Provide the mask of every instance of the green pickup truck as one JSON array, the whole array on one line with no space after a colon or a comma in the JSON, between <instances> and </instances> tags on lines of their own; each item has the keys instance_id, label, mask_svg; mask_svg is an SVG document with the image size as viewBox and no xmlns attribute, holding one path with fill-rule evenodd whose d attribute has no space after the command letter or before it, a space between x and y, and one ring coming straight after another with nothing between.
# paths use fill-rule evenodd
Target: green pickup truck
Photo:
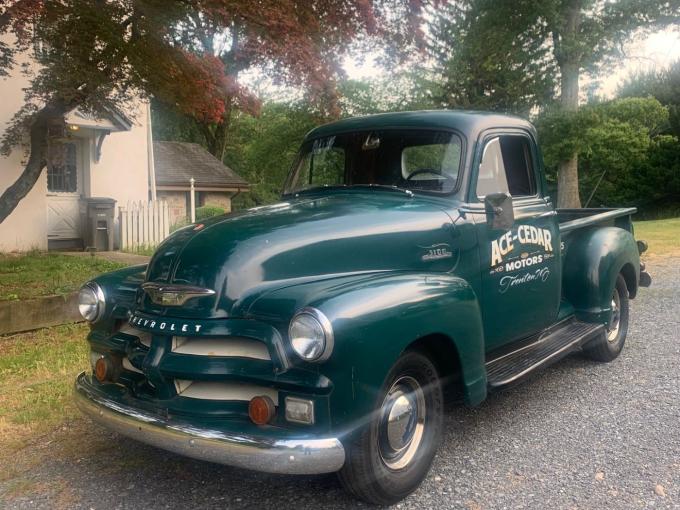
<instances>
[{"instance_id":1,"label":"green pickup truck","mask_svg":"<svg viewBox=\"0 0 680 510\"><path fill-rule=\"evenodd\" d=\"M603 363L617 358L624 346L629 320L629 300L652 281L639 259L646 243L633 239L632 209L555 209L547 193L543 164L531 123L505 115L456 111L428 111L385 114L342 120L309 132L287 179L280 203L213 218L179 229L158 247L149 264L101 275L81 288L80 311L90 323L91 370L77 377L74 396L80 409L95 421L130 438L194 458L272 473L307 474L338 472L342 485L358 498L381 505L396 502L416 489L428 472L442 435L444 405L447 398L475 407L489 395L576 351Z\"/></svg>"}]
</instances>

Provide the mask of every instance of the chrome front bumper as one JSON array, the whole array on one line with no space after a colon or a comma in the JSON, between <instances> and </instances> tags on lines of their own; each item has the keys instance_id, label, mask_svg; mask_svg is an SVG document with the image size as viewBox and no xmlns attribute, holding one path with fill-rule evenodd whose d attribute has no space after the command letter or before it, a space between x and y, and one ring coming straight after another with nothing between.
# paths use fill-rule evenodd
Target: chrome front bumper
<instances>
[{"instance_id":1,"label":"chrome front bumper","mask_svg":"<svg viewBox=\"0 0 680 510\"><path fill-rule=\"evenodd\" d=\"M193 458L257 471L286 474L315 474L335 472L343 466L345 459L345 451L340 441L336 438L308 439L275 439L230 433L220 430L200 428L178 420L165 418L121 404L103 395L92 386L84 372L76 378L74 393L75 402L81 411L95 421L112 430L136 440L170 451Z\"/></svg>"}]
</instances>

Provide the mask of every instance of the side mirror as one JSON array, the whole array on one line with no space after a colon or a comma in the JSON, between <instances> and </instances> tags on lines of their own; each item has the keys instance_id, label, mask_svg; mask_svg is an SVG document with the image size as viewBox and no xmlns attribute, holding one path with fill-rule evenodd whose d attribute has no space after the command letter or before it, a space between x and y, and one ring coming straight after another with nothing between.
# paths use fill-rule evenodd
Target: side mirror
<instances>
[{"instance_id":1,"label":"side mirror","mask_svg":"<svg viewBox=\"0 0 680 510\"><path fill-rule=\"evenodd\" d=\"M487 217L487 223L495 230L508 230L514 225L514 211L511 194L503 192L499 192L486 195L484 201Z\"/></svg>"}]
</instances>

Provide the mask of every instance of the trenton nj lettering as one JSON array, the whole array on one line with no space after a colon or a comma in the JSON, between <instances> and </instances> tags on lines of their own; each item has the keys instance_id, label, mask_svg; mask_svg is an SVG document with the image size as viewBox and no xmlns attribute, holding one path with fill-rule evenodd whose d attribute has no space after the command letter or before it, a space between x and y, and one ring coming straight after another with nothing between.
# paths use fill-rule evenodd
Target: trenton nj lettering
<instances>
[{"instance_id":1,"label":"trenton nj lettering","mask_svg":"<svg viewBox=\"0 0 680 510\"><path fill-rule=\"evenodd\" d=\"M517 228L517 232L514 236L511 230L507 232L491 243L491 267L495 266L503 262L503 258L514 249L515 241L521 245L533 245L540 246L547 252L552 252L553 248L551 243L552 239L551 232L547 229L540 229L533 226L526 225L522 225Z\"/></svg>"}]
</instances>

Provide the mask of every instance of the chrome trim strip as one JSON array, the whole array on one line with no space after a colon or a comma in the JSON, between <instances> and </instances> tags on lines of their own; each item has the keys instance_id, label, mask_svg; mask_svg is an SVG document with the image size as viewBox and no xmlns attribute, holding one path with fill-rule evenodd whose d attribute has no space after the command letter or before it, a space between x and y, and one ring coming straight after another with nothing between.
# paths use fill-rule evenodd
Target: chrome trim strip
<instances>
[{"instance_id":1,"label":"chrome trim strip","mask_svg":"<svg viewBox=\"0 0 680 510\"><path fill-rule=\"evenodd\" d=\"M180 306L190 299L198 297L209 296L215 295L215 290L189 285L170 284L153 282L146 282L141 285L142 289L147 293L152 301L157 304L167 306Z\"/></svg>"},{"instance_id":2,"label":"chrome trim strip","mask_svg":"<svg viewBox=\"0 0 680 510\"><path fill-rule=\"evenodd\" d=\"M87 281L80 289L87 287L94 292L97 300L97 311L96 315L92 320L87 322L94 323L100 320L103 316L105 311L106 305L106 301L104 292L101 286L97 282L93 281ZM83 318L87 320L84 316Z\"/></svg>"},{"instance_id":3,"label":"chrome trim strip","mask_svg":"<svg viewBox=\"0 0 680 510\"><path fill-rule=\"evenodd\" d=\"M276 389L268 387L245 383L238 383L226 381L197 381L191 380L175 379L175 384L177 391L179 397L206 400L231 401L243 401L248 402L256 396L261 396L265 395L272 399L275 405L279 406L279 394Z\"/></svg>"},{"instance_id":4,"label":"chrome trim strip","mask_svg":"<svg viewBox=\"0 0 680 510\"><path fill-rule=\"evenodd\" d=\"M283 474L318 474L338 471L345 463L345 450L338 438L301 439L277 439L230 433L221 430L200 428L178 420L165 418L117 402L101 394L89 383L87 374L83 372L76 379L74 391L75 402L81 411L95 421L110 429L139 441L183 455L197 459L258 471Z\"/></svg>"},{"instance_id":5,"label":"chrome trim strip","mask_svg":"<svg viewBox=\"0 0 680 510\"><path fill-rule=\"evenodd\" d=\"M334 334L332 324L325 314L316 308L312 307L305 307L296 312L290 321L288 331L290 341L292 341L291 327L296 318L302 315L308 315L317 320L323 329L325 336L325 346L321 355L317 358L313 360L303 360L316 363L326 361L332 353L334 346Z\"/></svg>"},{"instance_id":6,"label":"chrome trim strip","mask_svg":"<svg viewBox=\"0 0 680 510\"><path fill-rule=\"evenodd\" d=\"M262 341L250 338L233 336L215 337L189 337L173 336L172 353L196 356L221 357L234 357L255 359L271 361L271 357L266 344Z\"/></svg>"}]
</instances>

